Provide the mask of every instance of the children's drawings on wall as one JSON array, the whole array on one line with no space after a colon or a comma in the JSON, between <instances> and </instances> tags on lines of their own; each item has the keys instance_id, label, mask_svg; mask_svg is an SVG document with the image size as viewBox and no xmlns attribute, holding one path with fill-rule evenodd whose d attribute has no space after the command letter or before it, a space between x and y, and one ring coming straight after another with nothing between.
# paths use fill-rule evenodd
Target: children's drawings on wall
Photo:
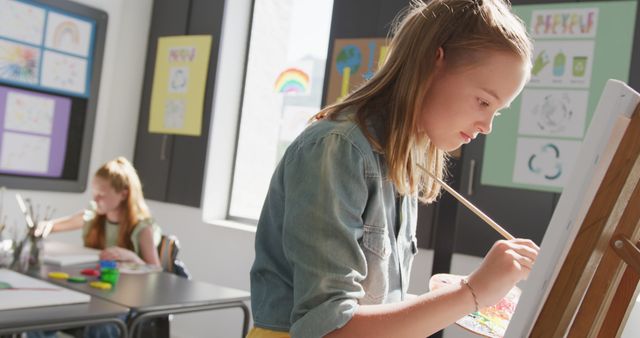
<instances>
[{"instance_id":1,"label":"children's drawings on wall","mask_svg":"<svg viewBox=\"0 0 640 338\"><path fill-rule=\"evenodd\" d=\"M588 91L584 90L551 90L525 89L522 94L522 101L518 131L520 134L557 137L563 137L582 138L584 131L587 112L588 98Z\"/></svg>"},{"instance_id":2,"label":"children's drawings on wall","mask_svg":"<svg viewBox=\"0 0 640 338\"><path fill-rule=\"evenodd\" d=\"M189 76L189 67L173 67L169 70L168 93L184 93L188 90Z\"/></svg>"},{"instance_id":3,"label":"children's drawings on wall","mask_svg":"<svg viewBox=\"0 0 640 338\"><path fill-rule=\"evenodd\" d=\"M44 29L45 17L45 10L25 3L12 0L0 0L0 36L8 37L12 39L38 45L42 43L42 33Z\"/></svg>"},{"instance_id":4,"label":"children's drawings on wall","mask_svg":"<svg viewBox=\"0 0 640 338\"><path fill-rule=\"evenodd\" d=\"M532 12L530 24L530 34L535 38L575 37L588 37L592 38L596 35L598 19L598 8L567 8L563 9L536 10Z\"/></svg>"},{"instance_id":5,"label":"children's drawings on wall","mask_svg":"<svg viewBox=\"0 0 640 338\"><path fill-rule=\"evenodd\" d=\"M86 59L74 57L50 51L45 51L43 58L41 84L46 87L78 93L84 93L86 89L87 62Z\"/></svg>"},{"instance_id":6,"label":"children's drawings on wall","mask_svg":"<svg viewBox=\"0 0 640 338\"><path fill-rule=\"evenodd\" d=\"M0 177L10 182L21 177L53 178L53 180L41 180L61 187L71 183L81 189L82 176L87 167L83 164L90 153L83 143L93 130L93 117L97 95L90 97L92 83L98 83L92 72L100 69L100 55L94 55L95 43L99 44L99 51L103 49L107 14L103 11L79 4L67 3L61 4L55 1L0 0Z\"/></svg>"},{"instance_id":7,"label":"children's drawings on wall","mask_svg":"<svg viewBox=\"0 0 640 338\"><path fill-rule=\"evenodd\" d=\"M45 45L50 48L84 57L89 57L92 27L89 22L53 12L49 12L47 19L47 25Z\"/></svg>"},{"instance_id":8,"label":"children's drawings on wall","mask_svg":"<svg viewBox=\"0 0 640 338\"><path fill-rule=\"evenodd\" d=\"M184 127L185 117L185 101L182 99L167 99L166 102L164 114L164 127L168 129L180 129Z\"/></svg>"},{"instance_id":9,"label":"children's drawings on wall","mask_svg":"<svg viewBox=\"0 0 640 338\"><path fill-rule=\"evenodd\" d=\"M309 95L311 91L311 80L310 76L313 72L313 63L310 61L300 61L295 65L287 68L278 74L274 84L274 88L277 93L281 93L287 95Z\"/></svg>"},{"instance_id":10,"label":"children's drawings on wall","mask_svg":"<svg viewBox=\"0 0 640 338\"><path fill-rule=\"evenodd\" d=\"M40 52L37 48L0 39L0 79L4 79L13 82L19 82L31 84L36 84L38 80Z\"/></svg>"},{"instance_id":11,"label":"children's drawings on wall","mask_svg":"<svg viewBox=\"0 0 640 338\"><path fill-rule=\"evenodd\" d=\"M0 173L23 174L41 176L59 177L63 170L70 116L71 102L69 98L50 95L21 90L0 86Z\"/></svg>"},{"instance_id":12,"label":"children's drawings on wall","mask_svg":"<svg viewBox=\"0 0 640 338\"><path fill-rule=\"evenodd\" d=\"M600 93L609 79L613 78L627 82L630 70L635 22L636 1L599 1L571 3L521 5L513 6L514 12L523 19L535 43L531 58L532 64L530 80L520 95L512 102L511 107L502 111L502 116L494 120L494 129L485 141L480 183L486 185L561 193L566 180L562 179L574 158L566 156L568 149L578 148L589 125L597 104L594 93ZM562 174L556 177L556 162L560 164ZM556 148L560 156L555 159Z\"/></svg>"},{"instance_id":13,"label":"children's drawings on wall","mask_svg":"<svg viewBox=\"0 0 640 338\"><path fill-rule=\"evenodd\" d=\"M33 135L9 132L3 132L2 143L0 158L0 169L8 171L14 171L45 174L47 172L49 165L50 138L46 137Z\"/></svg>"},{"instance_id":14,"label":"children's drawings on wall","mask_svg":"<svg viewBox=\"0 0 640 338\"><path fill-rule=\"evenodd\" d=\"M329 104L339 101L351 91L358 87L365 81L370 79L385 61L388 49L386 39L382 38L376 38L374 39L336 39L334 43L332 56L328 90L326 96L326 103Z\"/></svg>"},{"instance_id":15,"label":"children's drawings on wall","mask_svg":"<svg viewBox=\"0 0 640 338\"><path fill-rule=\"evenodd\" d=\"M515 165L513 177L513 182L528 184L545 185L561 187L565 185L568 175L571 171L581 145L581 141L575 141L544 139L530 138L521 137L517 139Z\"/></svg>"},{"instance_id":16,"label":"children's drawings on wall","mask_svg":"<svg viewBox=\"0 0 640 338\"><path fill-rule=\"evenodd\" d=\"M8 92L6 100L6 108L5 113L4 128L9 130L40 134L51 135L53 130L53 121L55 106L55 101L50 98L41 97L15 92Z\"/></svg>"},{"instance_id":17,"label":"children's drawings on wall","mask_svg":"<svg viewBox=\"0 0 640 338\"><path fill-rule=\"evenodd\" d=\"M529 86L534 87L575 87L586 88L590 86L595 41L547 41L545 42L536 42L533 55L533 64Z\"/></svg>"},{"instance_id":18,"label":"children's drawings on wall","mask_svg":"<svg viewBox=\"0 0 640 338\"><path fill-rule=\"evenodd\" d=\"M0 82L45 90L86 97L89 93L90 64L92 56L92 46L95 23L55 12L43 7L13 0L0 0Z\"/></svg>"},{"instance_id":19,"label":"children's drawings on wall","mask_svg":"<svg viewBox=\"0 0 640 338\"><path fill-rule=\"evenodd\" d=\"M158 39L158 45L151 98L151 103L149 125L149 132L199 136L201 132L204 98L212 39L209 35L192 36L176 36L162 37Z\"/></svg>"}]
</instances>

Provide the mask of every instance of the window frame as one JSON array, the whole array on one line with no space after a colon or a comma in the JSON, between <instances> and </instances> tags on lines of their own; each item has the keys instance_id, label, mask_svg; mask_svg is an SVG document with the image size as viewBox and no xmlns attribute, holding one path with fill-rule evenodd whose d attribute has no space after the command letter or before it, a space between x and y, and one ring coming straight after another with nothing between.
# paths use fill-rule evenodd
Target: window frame
<instances>
[{"instance_id":1,"label":"window frame","mask_svg":"<svg viewBox=\"0 0 640 338\"><path fill-rule=\"evenodd\" d=\"M211 131L207 155L204 186L202 200L202 218L205 223L240 229L255 232L258 220L231 214L233 191L236 178L237 161L239 150L242 115L245 103L245 88L247 81L253 24L256 4L255 0L240 0L226 4L223 21L219 55L218 69L214 97L213 113L211 119ZM320 101L318 105L322 107L324 83L327 79L323 79L321 87ZM330 51L330 32L327 37L327 59ZM241 60L237 57L242 54Z\"/></svg>"}]
</instances>

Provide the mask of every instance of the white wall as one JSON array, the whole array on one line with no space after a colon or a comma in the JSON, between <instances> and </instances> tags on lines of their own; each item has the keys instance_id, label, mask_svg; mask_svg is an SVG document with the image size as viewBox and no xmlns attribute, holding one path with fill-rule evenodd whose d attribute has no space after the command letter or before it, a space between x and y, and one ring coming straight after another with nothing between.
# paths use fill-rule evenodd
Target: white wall
<instances>
[{"instance_id":1,"label":"white wall","mask_svg":"<svg viewBox=\"0 0 640 338\"><path fill-rule=\"evenodd\" d=\"M119 155L133 159L148 38L153 0L75 0L80 3L105 11L109 15L96 120L89 171L90 175L103 163ZM201 209L152 201L148 201L152 210L165 232L177 235L182 243L181 256L193 274L195 279L247 290L249 289L249 271L253 258L254 233L215 226L203 223ZM212 312L196 316L188 315L175 317L171 332L180 337L240 337L242 321L240 309ZM24 226L14 196L17 191L39 205L50 205L56 209L55 217L73 213L86 206L91 197L89 189L83 193L63 193L27 190L7 190L4 195L4 210L8 217L9 227ZM49 239L75 243L81 242L79 232L53 234Z\"/></svg>"}]
</instances>

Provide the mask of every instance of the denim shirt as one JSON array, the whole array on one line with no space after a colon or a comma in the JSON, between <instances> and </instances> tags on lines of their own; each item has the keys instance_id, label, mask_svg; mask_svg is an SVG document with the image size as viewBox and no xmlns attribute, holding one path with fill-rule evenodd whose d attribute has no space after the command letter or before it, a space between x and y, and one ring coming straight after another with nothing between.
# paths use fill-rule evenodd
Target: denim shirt
<instances>
[{"instance_id":1,"label":"denim shirt","mask_svg":"<svg viewBox=\"0 0 640 338\"><path fill-rule=\"evenodd\" d=\"M374 150L358 125L348 116L335 121L327 120L319 121L308 127L288 148L274 173L257 227L255 247L256 256L251 271L251 304L255 326L278 331L288 331L292 337L321 337L346 324L361 304L378 304L402 301L406 297L412 260L417 251L416 231L417 203L415 196L399 196L388 176L384 155Z\"/></svg>"}]
</instances>

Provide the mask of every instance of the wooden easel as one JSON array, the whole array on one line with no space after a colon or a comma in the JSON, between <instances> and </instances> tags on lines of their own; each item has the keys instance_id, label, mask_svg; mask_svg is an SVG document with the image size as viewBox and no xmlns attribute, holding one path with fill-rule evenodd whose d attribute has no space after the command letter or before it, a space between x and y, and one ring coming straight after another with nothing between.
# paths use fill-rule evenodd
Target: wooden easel
<instances>
[{"instance_id":1,"label":"wooden easel","mask_svg":"<svg viewBox=\"0 0 640 338\"><path fill-rule=\"evenodd\" d=\"M640 235L640 106L638 105L593 200L582 224L541 311L534 324L530 336L543 338L568 336L572 338L597 337L616 337L624 327L626 315L634 303L637 285L640 278L640 251L637 246Z\"/></svg>"}]
</instances>

